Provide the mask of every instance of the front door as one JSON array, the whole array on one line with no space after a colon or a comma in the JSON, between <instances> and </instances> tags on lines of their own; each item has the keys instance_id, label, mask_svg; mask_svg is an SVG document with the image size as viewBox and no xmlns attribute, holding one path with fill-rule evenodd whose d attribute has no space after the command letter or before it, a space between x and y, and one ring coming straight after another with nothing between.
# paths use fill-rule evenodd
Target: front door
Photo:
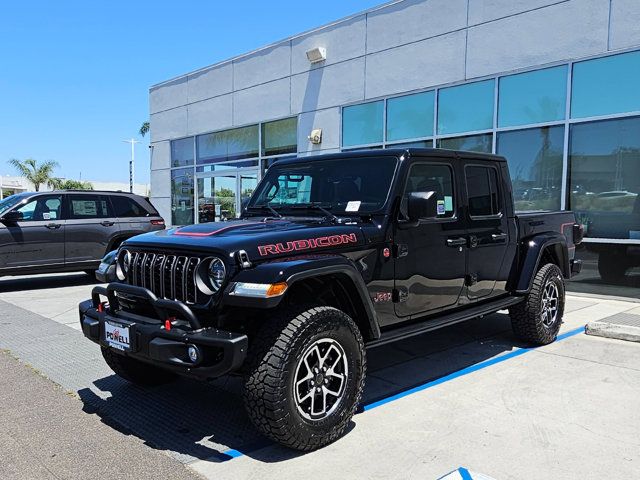
<instances>
[{"instance_id":1,"label":"front door","mask_svg":"<svg viewBox=\"0 0 640 480\"><path fill-rule=\"evenodd\" d=\"M39 196L21 206L14 209L22 213L23 220L13 223L0 224L0 269L7 269L48 265L63 265L65 261L64 254L65 228L65 221L62 216L63 209L62 202L62 195L54 194Z\"/></svg>"},{"instance_id":2,"label":"front door","mask_svg":"<svg viewBox=\"0 0 640 480\"><path fill-rule=\"evenodd\" d=\"M498 169L493 165L487 165L486 160L481 164L467 159L464 166L465 183L468 201L467 219L468 225L467 232L468 238L467 297L471 300L475 300L495 294L502 293L502 289L495 288L508 247L508 227L507 218L504 212L503 192L500 191Z\"/></svg>"},{"instance_id":3,"label":"front door","mask_svg":"<svg viewBox=\"0 0 640 480\"><path fill-rule=\"evenodd\" d=\"M222 172L213 174L209 173L202 175L198 178L198 214L197 223L232 220L240 216L244 204L250 197L257 185L258 179L258 174L256 170L238 171Z\"/></svg>"},{"instance_id":4,"label":"front door","mask_svg":"<svg viewBox=\"0 0 640 480\"><path fill-rule=\"evenodd\" d=\"M394 238L395 274L395 311L397 316L403 318L430 313L457 304L464 286L465 268L465 223L459 213L459 196L456 191L454 172L457 160L417 162L410 167L406 183L403 199L411 192L435 192L437 200L437 211L430 217L421 219L417 225L408 225L402 220L406 218L406 200L404 200Z\"/></svg>"}]
</instances>

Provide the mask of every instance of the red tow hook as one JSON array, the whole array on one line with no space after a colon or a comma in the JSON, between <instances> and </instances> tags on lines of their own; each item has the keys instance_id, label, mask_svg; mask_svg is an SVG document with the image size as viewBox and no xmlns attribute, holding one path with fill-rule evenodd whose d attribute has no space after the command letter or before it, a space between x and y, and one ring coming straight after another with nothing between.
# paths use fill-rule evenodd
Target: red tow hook
<instances>
[{"instance_id":1,"label":"red tow hook","mask_svg":"<svg viewBox=\"0 0 640 480\"><path fill-rule=\"evenodd\" d=\"M102 302L97 305L97 310L99 313L103 313L105 310L107 306L107 302Z\"/></svg>"},{"instance_id":2,"label":"red tow hook","mask_svg":"<svg viewBox=\"0 0 640 480\"><path fill-rule=\"evenodd\" d=\"M172 322L176 320L176 317L171 317L165 320L165 329L166 331L170 331L172 327Z\"/></svg>"}]
</instances>

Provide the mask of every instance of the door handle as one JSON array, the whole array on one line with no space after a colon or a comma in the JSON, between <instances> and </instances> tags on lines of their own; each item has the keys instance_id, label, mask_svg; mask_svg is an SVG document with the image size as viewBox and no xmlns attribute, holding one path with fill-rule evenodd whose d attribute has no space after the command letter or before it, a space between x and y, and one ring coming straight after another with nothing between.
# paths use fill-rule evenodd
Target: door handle
<instances>
[{"instance_id":1,"label":"door handle","mask_svg":"<svg viewBox=\"0 0 640 480\"><path fill-rule=\"evenodd\" d=\"M116 223L112 221L103 221L99 223L102 224L100 225L107 227L113 226Z\"/></svg>"},{"instance_id":2,"label":"door handle","mask_svg":"<svg viewBox=\"0 0 640 480\"><path fill-rule=\"evenodd\" d=\"M507 235L506 233L503 233L499 234L492 234L491 237L494 242L506 240L507 239Z\"/></svg>"},{"instance_id":3,"label":"door handle","mask_svg":"<svg viewBox=\"0 0 640 480\"><path fill-rule=\"evenodd\" d=\"M450 247L454 247L465 246L467 243L467 239L463 237L458 237L460 238L451 238L446 240L447 246Z\"/></svg>"},{"instance_id":4,"label":"door handle","mask_svg":"<svg viewBox=\"0 0 640 480\"><path fill-rule=\"evenodd\" d=\"M46 228L51 230L60 228L61 226L61 224L51 223L44 226L46 227Z\"/></svg>"}]
</instances>

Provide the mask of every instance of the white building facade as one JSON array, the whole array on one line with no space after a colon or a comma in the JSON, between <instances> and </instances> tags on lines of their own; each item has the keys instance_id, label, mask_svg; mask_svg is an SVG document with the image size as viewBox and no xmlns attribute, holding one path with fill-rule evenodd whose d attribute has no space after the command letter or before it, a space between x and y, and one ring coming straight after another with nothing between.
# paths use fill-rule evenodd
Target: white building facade
<instances>
[{"instance_id":1,"label":"white building facade","mask_svg":"<svg viewBox=\"0 0 640 480\"><path fill-rule=\"evenodd\" d=\"M640 141L640 0L401 0L384 5L220 63L153 86L150 90L151 153L151 200L171 225L226 219L238 215L242 204L273 159L295 155L311 155L352 149L410 145L494 152L508 157L518 209L573 209L577 212L593 242L634 242L640 227ZM327 58L317 63L310 62L307 52L323 48ZM321 142L313 143L309 138L313 130L321 130Z\"/></svg>"}]
</instances>

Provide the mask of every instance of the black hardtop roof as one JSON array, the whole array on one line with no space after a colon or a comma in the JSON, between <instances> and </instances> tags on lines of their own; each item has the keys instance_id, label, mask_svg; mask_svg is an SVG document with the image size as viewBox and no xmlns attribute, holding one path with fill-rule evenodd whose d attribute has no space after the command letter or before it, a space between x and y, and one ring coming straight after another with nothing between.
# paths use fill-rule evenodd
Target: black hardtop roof
<instances>
[{"instance_id":1,"label":"black hardtop roof","mask_svg":"<svg viewBox=\"0 0 640 480\"><path fill-rule=\"evenodd\" d=\"M315 161L338 159L351 159L376 156L379 157L424 157L455 158L476 159L481 160L505 162L505 158L501 156L484 153L443 149L433 148L388 148L386 149L368 149L348 151L337 153L307 156L300 156L293 158L278 160L276 164L292 164L305 162L310 160Z\"/></svg>"}]
</instances>

